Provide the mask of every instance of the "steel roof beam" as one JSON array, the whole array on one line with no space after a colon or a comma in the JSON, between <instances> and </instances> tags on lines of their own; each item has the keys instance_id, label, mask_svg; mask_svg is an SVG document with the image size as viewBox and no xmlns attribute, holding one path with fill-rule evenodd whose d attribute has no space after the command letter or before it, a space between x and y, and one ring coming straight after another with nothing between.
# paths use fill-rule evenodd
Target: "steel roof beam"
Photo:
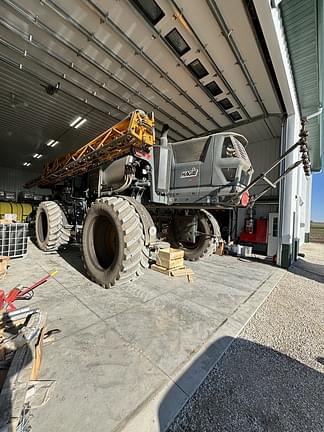
<instances>
[{"instance_id":1,"label":"steel roof beam","mask_svg":"<svg viewBox=\"0 0 324 432\"><path fill-rule=\"evenodd\" d=\"M20 48L14 45L10 42L5 40L0 37L0 43L4 45L11 50L14 51L22 56L22 59L26 58L31 60L35 63L51 73L54 73L53 69L50 69L49 66L40 61L39 59L31 55L30 53L26 52L26 55L24 55L24 51ZM0 25L4 26L4 27L12 32L22 39L22 40L31 44L38 49L42 48L35 41L29 42L28 39L28 35L23 32L19 29L16 28L1 18L0 19ZM78 85L71 80L64 78L64 81L71 83L80 90L87 93L93 97L95 97L91 93ZM99 98L96 98L110 107L110 109L118 111L115 106L110 103ZM61 80L62 76L62 73L58 71L55 71L55 75L57 75ZM44 84L48 85L48 80L47 82L45 78L41 78ZM118 117L111 116L114 120ZM109 113L106 114L110 115Z\"/></svg>"},{"instance_id":2,"label":"steel roof beam","mask_svg":"<svg viewBox=\"0 0 324 432\"><path fill-rule=\"evenodd\" d=\"M232 37L231 32L224 19L219 9L214 0L206 0L209 8L212 14L222 31L223 35L226 39L235 57L237 62L241 69L252 91L264 114L267 114L267 110L258 91L256 86L250 73L243 60L238 47Z\"/></svg>"},{"instance_id":3,"label":"steel roof beam","mask_svg":"<svg viewBox=\"0 0 324 432\"><path fill-rule=\"evenodd\" d=\"M50 104L47 106L44 101L38 105L37 104L37 97L33 98L28 94L28 102L33 104L33 111L30 107L26 107L29 111L28 113L24 112L20 112L12 108L12 111L6 109L6 111L1 113L2 120L7 116L7 122L12 116L13 111L14 113L14 117L17 121L24 120L30 125L33 122L38 129L44 126L44 127L48 126L48 119L55 120L59 124L63 124L66 120L61 116L57 114L57 107L50 106ZM98 133L99 129L104 128L101 123L100 125L95 119L91 118L91 126L87 125L86 129L82 129L82 131L87 130L91 133ZM89 108L87 113L82 115L84 117L89 116ZM37 118L35 118L35 107L37 111ZM26 97L27 92L23 95ZM61 103L62 99L60 99L60 107ZM70 126L68 130L71 130ZM92 108L90 111L94 110ZM19 106L19 103L16 105Z\"/></svg>"},{"instance_id":4,"label":"steel roof beam","mask_svg":"<svg viewBox=\"0 0 324 432\"><path fill-rule=\"evenodd\" d=\"M80 53L80 50L55 33L44 24L37 20L36 24L32 15L16 6L12 6L15 2L4 0L9 6L14 7L14 10L27 19L43 31L47 33L69 49L70 49L102 72L109 75L111 79L112 79L129 91L130 91L137 97L138 97L158 111L159 111L168 118L169 114L161 108L157 108L157 106L145 97L139 94L113 75L113 74L103 68L83 53ZM88 76L83 72L74 67L73 70L92 82L102 90L104 90L128 105L131 107L130 111L138 108L138 106L132 104L121 96L103 87L100 82L96 82L93 78ZM36 47L43 50L48 55L65 64L65 66L70 67L70 63L68 63L63 59L59 58L50 52L38 42L36 45L34 38L30 43ZM183 128L187 130L191 135L195 135L196 133L177 119L173 118L173 121ZM194 120L191 120L203 130L207 131L208 130ZM175 132L184 137L186 137L176 130ZM117 109L119 105L115 105L115 109Z\"/></svg>"},{"instance_id":5,"label":"steel roof beam","mask_svg":"<svg viewBox=\"0 0 324 432\"><path fill-rule=\"evenodd\" d=\"M10 82L4 74L4 72L0 70L0 78L3 77L3 82L2 86L0 90L0 95L6 90L8 94L16 92L12 89L12 85L19 89L23 88L23 95L21 96L26 96L33 102L33 106L39 107L43 112L47 112L53 114L57 114L56 107L52 103L52 99L48 95L47 99L42 98L42 100L39 98L44 95L40 93L44 91L44 90L31 89L28 85L29 83L25 80L23 76L20 76L18 82L18 77L13 77L13 75L10 76ZM71 107L71 99L69 96L69 100L64 99L60 99L59 104L60 106L67 115L68 116L71 112L71 116L75 116L75 110L80 109L76 105ZM112 118L113 123L116 118ZM107 114L104 115L107 117Z\"/></svg>"},{"instance_id":6,"label":"steel roof beam","mask_svg":"<svg viewBox=\"0 0 324 432\"><path fill-rule=\"evenodd\" d=\"M49 68L47 65L42 62L37 58L28 53L24 58L28 58L41 67L49 72L53 73L60 78L62 77L62 74L58 71L53 70L53 68ZM118 109L107 101L101 98L97 97L98 101L99 100L114 110L120 111L123 115L123 117L129 114L129 111L123 110L119 107ZM0 43L5 42L6 46L10 49L21 53L19 54L23 55L23 53L20 49L8 42L0 39ZM12 27L6 27L10 30L14 32L23 39L25 40L24 36L21 33L21 31ZM71 80L72 79L65 78L64 81L69 83L76 87L80 90L80 86ZM172 134L172 131L181 138L187 138L180 132L172 128L170 128ZM81 89L88 94L93 97L92 93L85 89ZM40 48L36 42L32 41L31 43L38 48ZM116 120L120 121L120 118L109 115ZM3 24L3 20L0 18L0 24ZM164 123L158 122L162 125ZM46 82L44 79L41 80Z\"/></svg>"},{"instance_id":7,"label":"steel roof beam","mask_svg":"<svg viewBox=\"0 0 324 432\"><path fill-rule=\"evenodd\" d=\"M233 130L240 127L250 125L257 121L264 120L265 120L271 117L274 117L282 119L284 115L277 113L266 113L268 114L263 114L253 117L249 120L244 120L236 124L234 128L233 129L233 125L229 125L222 128L221 132L225 132L228 131ZM209 134L212 134L220 132L219 129L215 129L210 131ZM270 131L270 132L273 137L277 137L279 138L281 136L274 135L272 131ZM202 136L204 135L199 135Z\"/></svg>"},{"instance_id":8,"label":"steel roof beam","mask_svg":"<svg viewBox=\"0 0 324 432\"><path fill-rule=\"evenodd\" d=\"M229 92L239 107L246 117L247 119L251 119L251 117L227 80L222 72L219 68L201 40L192 25L189 21L184 15L183 11L177 4L175 0L169 0L172 4L182 16L199 45L201 50L203 51L210 62L226 88ZM215 99L216 105L217 103L218 108L224 112L228 115L228 113L220 106ZM200 82L201 87L206 91ZM239 124L239 122L235 122L235 124Z\"/></svg>"},{"instance_id":9,"label":"steel roof beam","mask_svg":"<svg viewBox=\"0 0 324 432\"><path fill-rule=\"evenodd\" d=\"M111 57L140 81L145 84L145 86L150 87L157 95L161 97L178 111L185 116L192 122L199 127L208 131L208 129L202 125L182 108L165 95L157 88L148 81L139 73L105 45L86 29L77 22L73 18L69 16L51 0L47 0L45 4L66 21L70 23L75 28L85 36L93 43ZM132 46L135 52L141 52L143 58L161 75L165 74L154 62L142 52L140 48L111 21L108 17L104 22L109 24ZM217 122L194 101L190 96L183 94L186 99L210 121L211 121L218 127L220 127ZM174 87L180 92L181 88L169 77L166 75L162 77L164 78ZM126 84L123 85L129 90L131 88Z\"/></svg>"},{"instance_id":10,"label":"steel roof beam","mask_svg":"<svg viewBox=\"0 0 324 432\"><path fill-rule=\"evenodd\" d=\"M125 34L100 8L88 0L81 0L85 3L92 7L95 11L101 18L103 23L109 24L119 35L131 45L136 52L141 53L141 55L153 68L157 72L164 78L182 95L208 120L214 123L216 127L221 128L221 127L214 119L211 115L210 115L186 93L184 92L178 84L146 55L141 48L136 45L134 41ZM148 82L140 75L138 75L136 71L124 62L122 60L121 63L125 68L130 68L136 74L137 78L142 81L144 80L149 87L153 89L161 95L163 95L152 84ZM167 96L165 100L175 107L176 106ZM182 114L184 110L182 108L178 108ZM52 2L52 0L47 0L47 2ZM96 39L94 36L92 40ZM206 131L209 130L205 127Z\"/></svg>"},{"instance_id":11,"label":"steel roof beam","mask_svg":"<svg viewBox=\"0 0 324 432\"><path fill-rule=\"evenodd\" d=\"M84 104L93 108L97 111L113 119L112 124L116 123L116 120L119 121L122 119L120 117L116 117L112 115L108 115L107 113L96 106L88 102L87 103L80 97L71 93L66 89L60 89L60 92L64 93L77 100ZM49 84L44 78L33 71L28 69L24 65L23 70L32 76L45 84ZM0 61L4 61L6 63L19 69L20 64L10 59L0 55ZM47 69L47 71L59 77L60 75L56 72L51 69ZM155 122L161 125L161 127L156 127L157 132L161 132L163 124L159 122ZM79 87L72 82L73 81L65 80L73 87ZM185 138L177 132L176 133L177 136ZM177 140L171 133L171 139L172 137L176 142ZM85 90L83 91L91 96L91 94ZM127 115L126 111L123 116ZM45 69L45 66L40 65ZM108 104L104 101L101 101L106 104Z\"/></svg>"}]
</instances>

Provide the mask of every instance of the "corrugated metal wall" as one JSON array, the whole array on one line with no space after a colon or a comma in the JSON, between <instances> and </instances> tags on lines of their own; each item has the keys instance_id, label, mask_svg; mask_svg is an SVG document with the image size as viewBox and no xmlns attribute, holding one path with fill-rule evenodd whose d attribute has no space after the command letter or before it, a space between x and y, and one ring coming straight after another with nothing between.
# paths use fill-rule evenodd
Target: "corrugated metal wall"
<instances>
[{"instance_id":1,"label":"corrugated metal wall","mask_svg":"<svg viewBox=\"0 0 324 432\"><path fill-rule=\"evenodd\" d=\"M260 173L264 172L269 169L271 165L275 160L279 158L279 154L280 138L275 138L251 143L247 146L247 150L254 169L254 173L253 178L257 177ZM259 184L251 189L250 193L253 194L257 193L264 189L268 184L265 182L260 182ZM271 180L275 180L279 175L279 166L268 176ZM279 196L279 190L277 187L276 189L271 189L265 196Z\"/></svg>"},{"instance_id":2,"label":"corrugated metal wall","mask_svg":"<svg viewBox=\"0 0 324 432\"><path fill-rule=\"evenodd\" d=\"M265 172L279 156L280 138L271 139L253 142L247 146L247 150L254 169L254 173L253 178L257 177L261 172ZM268 214L278 212L279 188L272 189L261 199L264 201L270 200L267 204L262 204L261 201L257 201L257 203L254 207L255 214L254 215L255 218L268 218ZM237 225L237 230L238 236L242 230L243 230L247 214L246 209L239 207ZM260 184L250 190L251 195L256 194L261 191L267 186L267 182L261 182ZM268 176L271 180L275 180L279 175L279 166L272 174ZM274 204L269 204L272 200Z\"/></svg>"},{"instance_id":3,"label":"corrugated metal wall","mask_svg":"<svg viewBox=\"0 0 324 432\"><path fill-rule=\"evenodd\" d=\"M320 70L322 63L321 46L323 34L323 1L311 0L286 0L280 3L281 13L283 21L296 85L301 112L301 116L308 116L319 110L322 100L322 90ZM308 124L309 135L308 140L313 171L320 171L322 167L321 123L323 122L323 116L321 116L311 119Z\"/></svg>"},{"instance_id":4,"label":"corrugated metal wall","mask_svg":"<svg viewBox=\"0 0 324 432\"><path fill-rule=\"evenodd\" d=\"M23 170L24 169L14 169L0 166L0 190L10 191L11 192L15 192L17 197L18 197L19 192L24 190L24 184L29 180L38 176L40 174L32 172L27 169ZM31 192L39 193L43 195L50 194L50 191L47 189L40 189L36 187L27 191L33 191Z\"/></svg>"}]
</instances>

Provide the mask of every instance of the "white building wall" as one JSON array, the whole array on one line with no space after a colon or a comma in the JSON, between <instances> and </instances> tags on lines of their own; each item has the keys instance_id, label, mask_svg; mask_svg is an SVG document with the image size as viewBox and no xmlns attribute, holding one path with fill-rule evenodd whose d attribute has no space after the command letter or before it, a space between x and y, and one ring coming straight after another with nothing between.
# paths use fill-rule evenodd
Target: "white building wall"
<instances>
[{"instance_id":1,"label":"white building wall","mask_svg":"<svg viewBox=\"0 0 324 432\"><path fill-rule=\"evenodd\" d=\"M280 151L280 137L266 140L253 142L248 145L247 149L254 171L253 179L270 168L272 163L276 161L279 157ZM258 201L254 207L254 217L257 218L263 217L264 218L268 218L268 214L279 210L277 205L261 204ZM241 207L238 211L237 230L238 236L242 230L243 230L246 216L246 209ZM269 185L264 181L262 181L250 190L250 195L256 194L265 189ZM272 189L261 199L266 200L268 196L271 200L279 196L279 190L278 188ZM279 166L267 177L273 181L278 177L279 173Z\"/></svg>"},{"instance_id":2,"label":"white building wall","mask_svg":"<svg viewBox=\"0 0 324 432\"><path fill-rule=\"evenodd\" d=\"M262 205L256 204L258 205L255 205L253 210L255 219L264 218L268 219L269 213L277 213L278 211L278 205L272 204L260 204ZM247 210L244 208L240 208L238 211L237 230L238 236L239 236L243 229L245 224L245 220L247 216Z\"/></svg>"},{"instance_id":3,"label":"white building wall","mask_svg":"<svg viewBox=\"0 0 324 432\"><path fill-rule=\"evenodd\" d=\"M300 247L305 241L307 231L309 234L310 220L310 212L311 210L309 206L310 204L311 193L311 189L308 187L311 182L311 177L307 178L305 176L301 166L298 171L299 179L299 195L298 199L300 219L299 222L299 227L298 238Z\"/></svg>"},{"instance_id":4,"label":"white building wall","mask_svg":"<svg viewBox=\"0 0 324 432\"><path fill-rule=\"evenodd\" d=\"M300 117L298 103L290 61L279 9L275 7L271 7L271 1L254 0L254 4L260 21L278 81L287 112L287 121L286 130L283 142L283 152L293 145L299 139L300 121ZM280 236L278 248L278 264L288 268L298 251L298 242L303 243L305 235L305 229L308 224L310 204L310 188L305 177L300 169L296 169L284 179L281 190L282 195L279 216L279 222ZM294 162L298 160L300 156L297 149L287 157L285 164L286 168Z\"/></svg>"},{"instance_id":5,"label":"white building wall","mask_svg":"<svg viewBox=\"0 0 324 432\"><path fill-rule=\"evenodd\" d=\"M297 208L298 196L298 169L296 169L288 174L284 181L283 194L283 202L280 211L280 223L282 224L281 241L278 247L281 253L277 255L281 257L280 264L288 266L294 254L294 250L293 250L295 239L297 239L299 221L300 217L299 206ZM288 117L287 122L285 150L292 146L298 139L298 135L300 122L300 118L297 113ZM285 168L291 165L298 160L299 155L298 148L286 158ZM282 256L284 254L284 261L282 262Z\"/></svg>"}]
</instances>

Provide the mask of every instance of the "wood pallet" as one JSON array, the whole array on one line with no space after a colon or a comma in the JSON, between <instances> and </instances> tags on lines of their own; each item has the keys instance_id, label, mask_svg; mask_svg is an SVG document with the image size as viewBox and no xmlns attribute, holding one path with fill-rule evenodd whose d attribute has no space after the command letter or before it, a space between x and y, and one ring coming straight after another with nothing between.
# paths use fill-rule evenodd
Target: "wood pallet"
<instances>
[{"instance_id":1,"label":"wood pallet","mask_svg":"<svg viewBox=\"0 0 324 432\"><path fill-rule=\"evenodd\" d=\"M0 256L0 279L6 278L5 277L7 273L7 269L9 265L9 263L10 257L6 256Z\"/></svg>"},{"instance_id":2,"label":"wood pallet","mask_svg":"<svg viewBox=\"0 0 324 432\"><path fill-rule=\"evenodd\" d=\"M0 384L1 391L0 394L0 404L1 408L0 417L0 429L5 428L4 430L15 432L17 428L25 402L27 392L30 381L38 380L39 378L42 357L43 345L43 341L45 330L46 315L42 314L41 319L40 329L36 337L30 343L26 343L18 348L16 350L9 367L6 371L6 375L1 377L3 380ZM14 323L18 325L19 321Z\"/></svg>"},{"instance_id":3,"label":"wood pallet","mask_svg":"<svg viewBox=\"0 0 324 432\"><path fill-rule=\"evenodd\" d=\"M192 282L192 277L194 273L193 270L189 268L184 266L176 268L172 268L170 269L160 266L156 264L152 264L151 268L156 271L162 273L166 275L175 277L186 276L188 280L188 282Z\"/></svg>"}]
</instances>

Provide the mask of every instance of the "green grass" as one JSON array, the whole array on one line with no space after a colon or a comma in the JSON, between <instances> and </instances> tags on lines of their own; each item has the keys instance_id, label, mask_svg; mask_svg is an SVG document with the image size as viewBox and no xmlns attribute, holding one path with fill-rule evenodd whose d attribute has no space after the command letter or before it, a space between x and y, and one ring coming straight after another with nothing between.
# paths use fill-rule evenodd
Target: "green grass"
<instances>
[{"instance_id":1,"label":"green grass","mask_svg":"<svg viewBox=\"0 0 324 432\"><path fill-rule=\"evenodd\" d=\"M318 229L324 229L324 222L311 222L311 228Z\"/></svg>"},{"instance_id":2,"label":"green grass","mask_svg":"<svg viewBox=\"0 0 324 432\"><path fill-rule=\"evenodd\" d=\"M324 223L316 222L311 222L310 235L310 241L319 242L323 242L324 244Z\"/></svg>"}]
</instances>

